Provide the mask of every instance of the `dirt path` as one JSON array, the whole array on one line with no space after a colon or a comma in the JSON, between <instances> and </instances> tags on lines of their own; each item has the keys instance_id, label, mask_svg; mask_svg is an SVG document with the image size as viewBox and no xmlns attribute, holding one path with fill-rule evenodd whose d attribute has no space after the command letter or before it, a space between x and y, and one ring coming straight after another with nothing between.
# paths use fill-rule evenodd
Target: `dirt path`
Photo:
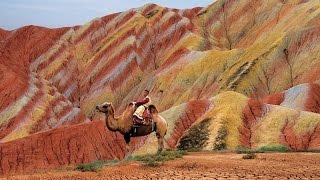
<instances>
[{"instance_id":1,"label":"dirt path","mask_svg":"<svg viewBox=\"0 0 320 180\"><path fill-rule=\"evenodd\" d=\"M121 164L116 166L106 167L97 172L84 172L61 170L57 171L57 170L48 172L29 175L24 175L9 177L11 179L289 179L320 179L320 154L310 153L272 153L258 154L256 159L252 160L243 160L241 154L225 153L191 153L183 158L167 162L163 165L158 167L147 167L135 162Z\"/></svg>"}]
</instances>

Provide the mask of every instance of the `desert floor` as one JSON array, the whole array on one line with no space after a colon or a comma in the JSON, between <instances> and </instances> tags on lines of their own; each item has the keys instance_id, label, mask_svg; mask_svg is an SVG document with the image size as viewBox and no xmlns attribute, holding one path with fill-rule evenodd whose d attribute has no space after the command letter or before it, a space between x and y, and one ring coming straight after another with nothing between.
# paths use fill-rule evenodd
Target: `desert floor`
<instances>
[{"instance_id":1,"label":"desert floor","mask_svg":"<svg viewBox=\"0 0 320 180\"><path fill-rule=\"evenodd\" d=\"M82 172L64 169L54 170L32 174L11 176L5 178L14 179L98 179L320 179L320 153L267 153L257 154L256 159L250 160L246 160L242 159L243 154L225 153L190 153L182 158L166 162L162 165L157 167L149 167L136 162L125 162L117 165L105 167L97 172Z\"/></svg>"}]
</instances>

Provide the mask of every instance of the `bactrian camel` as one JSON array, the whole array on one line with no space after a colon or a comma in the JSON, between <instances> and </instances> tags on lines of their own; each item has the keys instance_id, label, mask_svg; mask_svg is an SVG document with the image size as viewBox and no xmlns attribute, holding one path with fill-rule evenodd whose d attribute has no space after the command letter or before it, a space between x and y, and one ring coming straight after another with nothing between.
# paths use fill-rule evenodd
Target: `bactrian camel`
<instances>
[{"instance_id":1,"label":"bactrian camel","mask_svg":"<svg viewBox=\"0 0 320 180\"><path fill-rule=\"evenodd\" d=\"M158 140L158 153L162 151L164 147L164 137L167 131L167 122L163 117L158 114L158 111L154 105L150 105L149 108L150 113L155 125L156 126L144 126L137 128L135 132L133 132L133 114L136 108L133 103L128 104L121 116L115 118L115 110L112 103L106 102L102 104L95 107L97 110L105 114L106 118L106 125L109 130L114 132L118 131L123 135L127 146L127 152L129 149L130 137L136 137L148 135L154 131L156 132L156 136Z\"/></svg>"}]
</instances>

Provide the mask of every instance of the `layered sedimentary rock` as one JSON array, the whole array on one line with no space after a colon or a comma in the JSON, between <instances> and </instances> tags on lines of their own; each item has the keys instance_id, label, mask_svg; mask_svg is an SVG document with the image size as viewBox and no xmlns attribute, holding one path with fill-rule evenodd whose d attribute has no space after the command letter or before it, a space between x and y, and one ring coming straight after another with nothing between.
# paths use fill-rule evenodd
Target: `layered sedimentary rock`
<instances>
[{"instance_id":1,"label":"layered sedimentary rock","mask_svg":"<svg viewBox=\"0 0 320 180\"><path fill-rule=\"evenodd\" d=\"M81 26L53 29L31 26L24 27L13 31L0 30L0 140L7 149L15 144L51 131L59 131L63 127L99 119L94 109L96 105L106 101L113 103L116 108L116 114L120 114L128 103L137 99L145 89L150 89L152 101L168 121L168 132L166 138L166 147L175 148L192 141L192 145L204 150L221 149L234 149L238 147L255 148L272 145L282 145L294 150L319 149L319 133L318 122L320 88L319 84L320 50L320 6L318 0L299 1L295 0L282 1L274 0L265 1L259 0L218 0L208 6L182 10L163 7L153 4L97 18ZM138 140L133 151L137 154L156 151L157 141L152 135ZM201 141L194 141L195 133L201 134ZM112 133L112 138L106 143L117 139L119 135ZM90 129L91 125L78 125L83 127Z\"/></svg>"},{"instance_id":2,"label":"layered sedimentary rock","mask_svg":"<svg viewBox=\"0 0 320 180\"><path fill-rule=\"evenodd\" d=\"M125 146L123 142L115 141L115 138L119 140L120 136L115 137L109 132L105 130L105 125L101 120L96 122L88 123L70 126L65 126L57 129L31 135L25 138L10 142L0 144L0 150L1 154L0 159L1 174L14 173L28 171L33 171L36 169L43 169L61 166L69 164L86 163L101 159L116 159L123 158Z\"/></svg>"},{"instance_id":3,"label":"layered sedimentary rock","mask_svg":"<svg viewBox=\"0 0 320 180\"><path fill-rule=\"evenodd\" d=\"M247 148L258 149L264 147L284 146L291 150L298 150L302 151L319 149L320 138L319 134L320 116L319 114L286 107L285 106L269 104L262 99L249 98L237 93L229 91L220 94L212 98L212 102L215 106L211 108L199 119L189 129L182 138L184 142L176 145L183 149L189 149L188 144L193 144L198 138L192 133L201 123L205 122L208 126L205 130L206 138L199 149L208 150L212 150L231 149L235 150L239 148Z\"/></svg>"}]
</instances>

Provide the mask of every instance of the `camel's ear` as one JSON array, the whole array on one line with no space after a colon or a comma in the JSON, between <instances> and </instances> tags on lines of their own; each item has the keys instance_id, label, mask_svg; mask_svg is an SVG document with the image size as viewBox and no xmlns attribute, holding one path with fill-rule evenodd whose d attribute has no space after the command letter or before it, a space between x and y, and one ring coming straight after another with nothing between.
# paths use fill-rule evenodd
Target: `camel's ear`
<instances>
[{"instance_id":1,"label":"camel's ear","mask_svg":"<svg viewBox=\"0 0 320 180\"><path fill-rule=\"evenodd\" d=\"M150 105L149 108L150 113L153 114L158 113L158 112L157 108L153 105Z\"/></svg>"}]
</instances>

